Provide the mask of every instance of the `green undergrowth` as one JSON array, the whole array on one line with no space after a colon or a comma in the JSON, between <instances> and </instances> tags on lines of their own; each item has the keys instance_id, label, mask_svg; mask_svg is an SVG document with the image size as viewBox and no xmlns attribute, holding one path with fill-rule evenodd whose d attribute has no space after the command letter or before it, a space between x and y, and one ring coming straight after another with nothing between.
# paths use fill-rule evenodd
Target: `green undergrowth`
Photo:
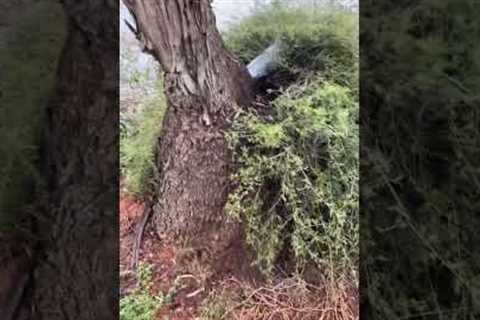
<instances>
[{"instance_id":1,"label":"green undergrowth","mask_svg":"<svg viewBox=\"0 0 480 320\"><path fill-rule=\"evenodd\" d=\"M366 50L362 54L362 94L368 102L362 109L362 233L361 250L367 253L362 263L365 294L365 319L478 319L480 314L480 247L475 244L480 242L480 221L477 216L480 211L480 116L479 112L480 72L480 29L477 19L480 13L480 3L473 0L449 1L434 1L423 0L414 2L372 3L362 8L363 21L362 36Z\"/></svg>"},{"instance_id":2,"label":"green undergrowth","mask_svg":"<svg viewBox=\"0 0 480 320\"><path fill-rule=\"evenodd\" d=\"M277 39L281 40L281 64L280 71L286 71L302 77L321 74L322 76L358 91L358 17L353 13L331 8L290 8L279 5L265 7L255 14L235 26L224 35L226 46L246 65Z\"/></svg>"},{"instance_id":3,"label":"green undergrowth","mask_svg":"<svg viewBox=\"0 0 480 320\"><path fill-rule=\"evenodd\" d=\"M227 211L245 221L247 240L257 251L259 265L266 271L271 271L280 252L287 247L293 251L298 266L313 260L319 265L327 267L334 265L338 268L351 266L357 255L358 241L358 105L352 92L349 88L327 82L320 82L291 88L273 102L274 115L268 120L249 112L240 113L229 136L240 169L232 178L239 185L231 195Z\"/></svg>"},{"instance_id":4,"label":"green undergrowth","mask_svg":"<svg viewBox=\"0 0 480 320\"><path fill-rule=\"evenodd\" d=\"M150 291L152 282L152 269L150 265L142 264L139 267L138 272L139 284L135 291L120 300L120 320L150 320L154 319L155 314L159 308L163 305L163 298L161 297L152 295Z\"/></svg>"},{"instance_id":5,"label":"green undergrowth","mask_svg":"<svg viewBox=\"0 0 480 320\"><path fill-rule=\"evenodd\" d=\"M232 178L237 187L230 196L227 208L229 213L244 221L246 229L247 241L257 251L257 263L265 273L272 273L282 253L287 252L294 257L295 265L300 271L307 263L314 262L319 268L333 270L335 274L355 270L358 259L358 147L358 18L352 13L326 9L318 10L310 8L292 9L275 6L269 7L236 26L226 37L227 46L245 62L250 60L276 39L281 39L283 44L281 68L297 75L297 80L286 89L271 104L272 111L269 117L258 116L254 111L240 111L228 136L239 169Z\"/></svg>"},{"instance_id":6,"label":"green undergrowth","mask_svg":"<svg viewBox=\"0 0 480 320\"><path fill-rule=\"evenodd\" d=\"M154 158L155 142L161 131L161 125L166 108L166 104L161 81L159 81L154 95L145 98L139 107L139 112L122 126L120 144L120 153L121 173L125 183L128 192L134 196L141 197L149 192L152 188L154 168Z\"/></svg>"},{"instance_id":7,"label":"green undergrowth","mask_svg":"<svg viewBox=\"0 0 480 320\"><path fill-rule=\"evenodd\" d=\"M178 276L169 288L167 292L160 291L156 294L153 286L153 274L152 265L147 263L140 263L137 273L138 284L134 291L131 292L120 300L120 320L153 320L159 310L173 303L179 291L184 287L182 284L182 276Z\"/></svg>"},{"instance_id":8,"label":"green undergrowth","mask_svg":"<svg viewBox=\"0 0 480 320\"><path fill-rule=\"evenodd\" d=\"M50 1L34 3L26 10L19 13L19 9L12 8L9 17L3 17L0 32L0 106L1 113L0 122L0 134L2 141L0 148L0 229L11 229L21 217L22 207L31 200L35 184L38 180L36 167L43 120L43 114L49 98L53 92L57 63L66 33L64 23L63 10L60 5Z\"/></svg>"}]
</instances>

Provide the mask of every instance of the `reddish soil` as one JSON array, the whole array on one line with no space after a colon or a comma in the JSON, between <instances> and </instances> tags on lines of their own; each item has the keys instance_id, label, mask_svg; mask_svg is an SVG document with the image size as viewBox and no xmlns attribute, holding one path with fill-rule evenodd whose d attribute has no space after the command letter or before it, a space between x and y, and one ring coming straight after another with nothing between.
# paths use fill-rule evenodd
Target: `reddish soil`
<instances>
[{"instance_id":1,"label":"reddish soil","mask_svg":"<svg viewBox=\"0 0 480 320\"><path fill-rule=\"evenodd\" d=\"M235 315L231 314L225 319L241 319L245 320L264 319L336 319L347 320L358 319L358 293L357 289L342 291L340 299L332 303L326 297L324 287L303 296L295 289L295 285L290 289L288 280L269 288L260 288L256 285L249 285L248 282L236 280L231 274L210 272L200 265L188 260L189 267L185 268L185 261L180 250L170 245L166 245L161 242L154 232L151 225L147 225L143 238L139 256L140 263L147 263L153 267L153 275L151 293L155 295L166 295L175 287L173 300L159 311L155 320L196 320L200 313L200 307L205 300L209 292L217 292L217 297L224 298L231 297L229 309L235 306ZM132 253L136 227L141 218L144 211L144 205L122 193L120 204L120 248L121 296L128 294L136 285L136 281L131 271ZM296 311L295 305L309 309L316 307L321 307L320 313L304 313ZM338 316L340 312L334 312L330 310L347 310L348 315ZM241 305L247 295L249 298L248 304ZM287 310L275 315L286 308ZM292 310L288 311L289 305Z\"/></svg>"},{"instance_id":2,"label":"reddish soil","mask_svg":"<svg viewBox=\"0 0 480 320\"><path fill-rule=\"evenodd\" d=\"M167 295L171 289L175 286L175 280L179 277L175 296L172 302L159 311L156 319L162 320L166 318L173 320L181 320L194 319L195 314L204 296L201 282L188 275L180 274L176 262L177 253L174 247L162 244L150 226L147 226L144 233L139 256L139 262L148 264L152 266L153 275L151 291L153 295ZM144 205L140 202L122 194L120 204L120 263L121 281L120 283L122 296L132 291L136 285L136 280L133 275L131 268L135 231L136 227L142 216L144 209ZM197 293L193 297L191 293Z\"/></svg>"}]
</instances>

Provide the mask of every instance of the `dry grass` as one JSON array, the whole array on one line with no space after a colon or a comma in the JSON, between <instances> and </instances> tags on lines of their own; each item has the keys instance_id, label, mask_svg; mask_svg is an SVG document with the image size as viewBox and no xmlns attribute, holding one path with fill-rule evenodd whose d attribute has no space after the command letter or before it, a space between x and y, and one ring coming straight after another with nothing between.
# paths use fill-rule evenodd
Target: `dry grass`
<instances>
[{"instance_id":1,"label":"dry grass","mask_svg":"<svg viewBox=\"0 0 480 320\"><path fill-rule=\"evenodd\" d=\"M199 320L219 319L236 320L347 320L358 319L358 288L355 282L344 280L330 281L322 279L324 284L320 286L308 283L299 276L273 280L270 284L258 287L232 278L225 281L218 286L222 290L211 293L204 303L202 312Z\"/></svg>"}]
</instances>

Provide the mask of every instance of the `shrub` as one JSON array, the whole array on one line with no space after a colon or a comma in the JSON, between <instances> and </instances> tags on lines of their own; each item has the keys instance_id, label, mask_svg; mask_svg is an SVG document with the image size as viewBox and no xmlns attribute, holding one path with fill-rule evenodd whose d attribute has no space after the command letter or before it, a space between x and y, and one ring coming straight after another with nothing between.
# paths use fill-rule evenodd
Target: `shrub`
<instances>
[{"instance_id":1,"label":"shrub","mask_svg":"<svg viewBox=\"0 0 480 320\"><path fill-rule=\"evenodd\" d=\"M265 271L271 271L278 255L286 246L293 250L300 264L309 260L325 265L334 262L338 266L347 266L356 255L358 243L358 107L350 89L327 82L292 88L274 102L274 115L270 121L249 112L241 112L228 136L234 150L239 169L232 178L239 185L230 196L227 211L245 221L247 240L257 251L258 262Z\"/></svg>"},{"instance_id":2,"label":"shrub","mask_svg":"<svg viewBox=\"0 0 480 320\"><path fill-rule=\"evenodd\" d=\"M480 313L479 297L480 247L471 245L480 242L480 222L478 218L480 193L479 175L480 155L480 122L478 93L480 89L479 29L476 21L480 7L473 1L416 1L391 4L370 3L362 8L365 25L361 32L366 50L362 54L362 94L368 103L362 110L362 148L361 165L363 169L362 198L362 251L369 253L362 266L366 286L365 319L411 318L430 313L430 318L461 319L477 318Z\"/></svg>"},{"instance_id":3,"label":"shrub","mask_svg":"<svg viewBox=\"0 0 480 320\"><path fill-rule=\"evenodd\" d=\"M120 146L120 153L121 173L125 180L125 184L129 193L136 196L146 195L152 186L152 180L154 171L154 151L156 138L160 135L162 121L166 107L166 103L161 82L159 82L157 89L154 95L145 99L137 115L125 123L122 130Z\"/></svg>"},{"instance_id":4,"label":"shrub","mask_svg":"<svg viewBox=\"0 0 480 320\"><path fill-rule=\"evenodd\" d=\"M152 276L152 271L150 265L141 264L138 269L139 285L137 289L131 294L121 299L120 304L120 320L151 320L160 306L162 305L163 298L154 296L150 293L150 289Z\"/></svg>"},{"instance_id":5,"label":"shrub","mask_svg":"<svg viewBox=\"0 0 480 320\"><path fill-rule=\"evenodd\" d=\"M247 64L277 39L280 39L282 44L281 61L281 69L303 76L321 73L325 77L350 87L358 87L358 16L352 13L335 9L301 8L291 8L278 6L267 6L257 13L235 26L224 36L226 45L243 63Z\"/></svg>"},{"instance_id":6,"label":"shrub","mask_svg":"<svg viewBox=\"0 0 480 320\"><path fill-rule=\"evenodd\" d=\"M272 104L272 113L269 117L261 116L251 111L240 111L228 136L239 169L231 178L236 184L236 189L230 196L227 208L229 213L244 221L248 243L257 251L257 264L267 273L271 272L282 252L293 252L297 268L312 260L320 267L332 267L337 270L353 268L358 256L358 134L358 41L357 18L354 14L337 10L293 9L276 6L269 7L239 24L225 36L227 46L245 62L252 59L277 38L283 39L282 69L298 75L297 81L284 91Z\"/></svg>"}]
</instances>

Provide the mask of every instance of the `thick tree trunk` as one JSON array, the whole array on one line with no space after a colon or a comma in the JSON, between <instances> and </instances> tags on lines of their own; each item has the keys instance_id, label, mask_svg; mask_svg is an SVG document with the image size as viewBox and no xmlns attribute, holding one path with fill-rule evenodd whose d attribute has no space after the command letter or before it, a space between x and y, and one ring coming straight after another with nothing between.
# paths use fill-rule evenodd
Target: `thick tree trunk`
<instances>
[{"instance_id":1,"label":"thick tree trunk","mask_svg":"<svg viewBox=\"0 0 480 320\"><path fill-rule=\"evenodd\" d=\"M209 0L123 0L137 21L137 37L143 42L146 51L150 52L160 63L165 76L165 90L168 101L168 110L162 127L163 135L159 141L157 153L157 165L159 170L158 201L154 208L154 218L159 235L211 249L219 249L219 245L227 245L238 234L238 223L231 221L223 211L229 191L229 177L231 170L231 158L224 135L225 131L229 129L236 106L244 106L252 100L252 81L247 71L224 47L215 23L215 18Z\"/></svg>"},{"instance_id":2,"label":"thick tree trunk","mask_svg":"<svg viewBox=\"0 0 480 320\"><path fill-rule=\"evenodd\" d=\"M118 165L118 27L118 2L114 0L75 1L65 0L64 4L68 22L68 37L59 66L57 93L48 110L46 141L44 148L44 175L46 179L46 214L40 219L39 234L43 239L33 284L33 314L30 319L59 320L85 320L114 319L118 317L118 289L118 249L115 245L118 241L117 207Z\"/></svg>"}]
</instances>

